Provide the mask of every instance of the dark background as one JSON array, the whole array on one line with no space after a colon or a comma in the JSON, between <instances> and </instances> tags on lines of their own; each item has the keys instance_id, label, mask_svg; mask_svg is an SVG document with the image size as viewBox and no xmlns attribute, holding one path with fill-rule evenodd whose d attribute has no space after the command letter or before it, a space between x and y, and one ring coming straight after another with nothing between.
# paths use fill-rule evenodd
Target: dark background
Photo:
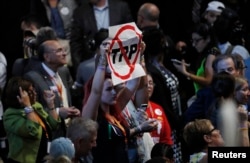
<instances>
[{"instance_id":1,"label":"dark background","mask_svg":"<svg viewBox=\"0 0 250 163\"><path fill-rule=\"evenodd\" d=\"M0 23L1 21L0 30L0 50L6 57L8 64L8 75L11 71L11 68L16 58L23 57L22 44L22 33L20 27L20 19L25 15L29 13L29 0L0 0ZM137 12L141 4L145 2L151 2L156 4L159 8L161 12L160 17L160 25L164 32L170 36L175 41L185 37L186 31L191 24L191 10L193 1L187 0L153 0L149 1L145 0L126 0L131 8L131 11L135 21ZM234 3L228 0L227 0L221 2L233 8L239 12L243 20L248 28L250 25L249 17L250 13L249 7L250 1L246 0L235 1ZM203 4L207 4L209 0L203 0ZM203 5L202 10L207 6ZM87 1L83 0L81 1Z\"/></svg>"}]
</instances>

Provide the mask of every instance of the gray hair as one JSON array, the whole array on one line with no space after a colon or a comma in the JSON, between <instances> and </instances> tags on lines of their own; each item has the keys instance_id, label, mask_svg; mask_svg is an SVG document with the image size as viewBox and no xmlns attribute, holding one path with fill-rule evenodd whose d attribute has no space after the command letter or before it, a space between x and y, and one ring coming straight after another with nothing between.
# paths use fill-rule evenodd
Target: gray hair
<instances>
[{"instance_id":1,"label":"gray hair","mask_svg":"<svg viewBox=\"0 0 250 163\"><path fill-rule=\"evenodd\" d=\"M67 133L66 136L72 140L74 142L76 139L81 138L89 139L94 133L97 133L98 125L99 124L95 121L91 119L86 119L82 117L76 117L71 120L67 129Z\"/></svg>"}]
</instances>

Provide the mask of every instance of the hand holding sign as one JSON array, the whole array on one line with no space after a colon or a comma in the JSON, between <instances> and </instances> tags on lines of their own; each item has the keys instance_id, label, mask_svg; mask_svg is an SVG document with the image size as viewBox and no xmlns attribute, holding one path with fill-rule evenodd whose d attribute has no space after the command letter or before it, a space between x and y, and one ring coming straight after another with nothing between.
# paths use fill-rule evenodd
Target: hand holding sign
<instances>
[{"instance_id":1,"label":"hand holding sign","mask_svg":"<svg viewBox=\"0 0 250 163\"><path fill-rule=\"evenodd\" d=\"M134 22L133 23L129 23L110 27L109 30L109 35L108 39L105 40L105 42L110 42L109 50L107 58L112 74L112 80L114 85L116 85L135 78L140 77L145 75L145 72L140 64L141 45L141 41L142 37L141 32L137 27Z\"/></svg>"}]
</instances>

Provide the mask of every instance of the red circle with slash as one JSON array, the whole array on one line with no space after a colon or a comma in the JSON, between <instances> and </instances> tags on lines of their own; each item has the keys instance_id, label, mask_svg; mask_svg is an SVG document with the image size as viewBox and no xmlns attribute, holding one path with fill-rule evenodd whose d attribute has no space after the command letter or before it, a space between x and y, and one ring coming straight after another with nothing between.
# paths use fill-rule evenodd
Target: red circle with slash
<instances>
[{"instance_id":1,"label":"red circle with slash","mask_svg":"<svg viewBox=\"0 0 250 163\"><path fill-rule=\"evenodd\" d=\"M126 25L122 27L117 31L117 32L115 36L112 40L109 49L112 49L112 48L116 42L119 46L121 53L122 54L124 59L125 59L125 63L128 65L129 69L128 73L124 75L120 74L117 72L115 70L112 64L111 63L110 58L109 56L108 58L108 60L110 67L112 70L115 76L122 79L123 80L125 80L129 78L131 73L134 71L135 67L135 62L136 62L139 55L140 50L137 50L136 55L134 59L131 63L127 56L124 48L123 47L122 42L119 38L120 35L127 30L133 30L140 39L139 40L138 46L140 45L141 41L141 35L137 32L135 31L135 27L131 25ZM110 50L109 51L108 56L112 55L111 54L110 55ZM139 49L139 48L140 47L136 48Z\"/></svg>"}]
</instances>

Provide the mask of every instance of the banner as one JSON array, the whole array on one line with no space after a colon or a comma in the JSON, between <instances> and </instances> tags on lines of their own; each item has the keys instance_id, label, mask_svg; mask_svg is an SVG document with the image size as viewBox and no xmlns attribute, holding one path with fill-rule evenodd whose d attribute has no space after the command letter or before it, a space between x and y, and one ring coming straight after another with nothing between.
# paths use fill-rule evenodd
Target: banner
<instances>
[{"instance_id":1,"label":"banner","mask_svg":"<svg viewBox=\"0 0 250 163\"><path fill-rule=\"evenodd\" d=\"M116 85L127 81L136 78L140 77L145 75L145 72L140 64L140 46L142 39L141 31L137 28L136 24L134 22L132 23L128 23L109 27L109 37L104 41L110 43L109 49L109 53L107 55L108 64L110 68L113 84Z\"/></svg>"}]
</instances>

